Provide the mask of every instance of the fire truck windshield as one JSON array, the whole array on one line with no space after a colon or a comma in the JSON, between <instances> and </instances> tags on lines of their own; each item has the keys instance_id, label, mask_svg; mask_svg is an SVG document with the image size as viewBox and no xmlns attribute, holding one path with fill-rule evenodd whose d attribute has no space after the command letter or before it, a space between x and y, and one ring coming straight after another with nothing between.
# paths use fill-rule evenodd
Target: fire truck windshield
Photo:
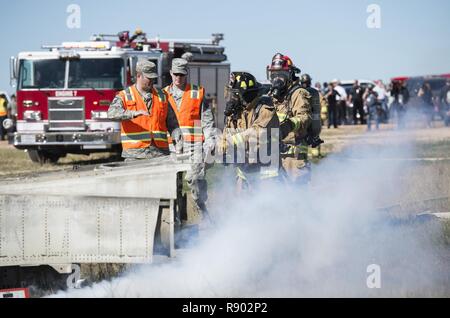
<instances>
[{"instance_id":1,"label":"fire truck windshield","mask_svg":"<svg viewBox=\"0 0 450 318\"><path fill-rule=\"evenodd\" d=\"M28 60L24 59L20 61L19 82L19 89L81 89L85 88L98 89L123 89L124 60L117 58L110 58L108 59L88 59L68 60L56 59ZM69 62L68 84L65 83L66 75L66 66Z\"/></svg>"},{"instance_id":2,"label":"fire truck windshield","mask_svg":"<svg viewBox=\"0 0 450 318\"><path fill-rule=\"evenodd\" d=\"M61 60L52 60L49 59L45 60L20 60L19 85L19 89L39 89L48 88L46 89L64 88L65 72L65 68L66 62Z\"/></svg>"},{"instance_id":3,"label":"fire truck windshield","mask_svg":"<svg viewBox=\"0 0 450 318\"><path fill-rule=\"evenodd\" d=\"M119 89L123 88L124 61L118 57L113 59L82 59L70 61L68 88L70 89L83 88L106 89Z\"/></svg>"}]
</instances>

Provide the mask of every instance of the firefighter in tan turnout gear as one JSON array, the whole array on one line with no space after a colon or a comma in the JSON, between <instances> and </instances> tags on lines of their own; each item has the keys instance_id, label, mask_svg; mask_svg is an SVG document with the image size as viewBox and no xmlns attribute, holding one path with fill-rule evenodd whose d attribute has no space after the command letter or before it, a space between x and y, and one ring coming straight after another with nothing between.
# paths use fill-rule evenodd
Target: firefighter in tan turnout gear
<instances>
[{"instance_id":1,"label":"firefighter in tan turnout gear","mask_svg":"<svg viewBox=\"0 0 450 318\"><path fill-rule=\"evenodd\" d=\"M267 74L272 86L269 95L272 97L280 123L280 132L282 139L281 150L281 160L283 169L289 181L296 183L303 184L308 183L310 179L310 167L308 161L308 144L307 140L308 132L312 119L312 113L310 101L311 97L310 93L300 86L298 77L295 75L301 72L287 56L277 53L272 59L271 65L267 66Z\"/></svg>"},{"instance_id":2,"label":"firefighter in tan turnout gear","mask_svg":"<svg viewBox=\"0 0 450 318\"><path fill-rule=\"evenodd\" d=\"M225 90L227 104L225 111L226 121L224 135L225 152L228 156L231 150L236 170L237 191L250 190L260 182L274 181L278 180L280 163L279 154L279 121L270 97L262 96L261 84L257 82L254 76L245 72L232 72L230 81ZM241 154L244 160L238 160Z\"/></svg>"},{"instance_id":3,"label":"firefighter in tan turnout gear","mask_svg":"<svg viewBox=\"0 0 450 318\"><path fill-rule=\"evenodd\" d=\"M310 102L312 117L311 123L309 128L306 140L308 145L310 146L309 150L309 154L315 157L320 156L320 146L324 141L320 139L321 127L322 129L321 110L322 106L321 95L319 91L311 86L312 82L312 77L308 74L302 74L300 77L300 81L302 88L306 90L310 93L311 97Z\"/></svg>"}]
</instances>

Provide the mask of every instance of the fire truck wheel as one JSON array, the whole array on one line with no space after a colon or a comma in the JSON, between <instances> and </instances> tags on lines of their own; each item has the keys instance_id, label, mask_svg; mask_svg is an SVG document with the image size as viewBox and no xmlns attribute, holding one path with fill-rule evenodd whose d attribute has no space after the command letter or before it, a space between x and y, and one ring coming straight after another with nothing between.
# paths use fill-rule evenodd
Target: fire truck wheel
<instances>
[{"instance_id":1,"label":"fire truck wheel","mask_svg":"<svg viewBox=\"0 0 450 318\"><path fill-rule=\"evenodd\" d=\"M34 162L42 164L47 163L56 163L61 156L60 154L53 153L40 150L30 149L28 151L29 158Z\"/></svg>"}]
</instances>

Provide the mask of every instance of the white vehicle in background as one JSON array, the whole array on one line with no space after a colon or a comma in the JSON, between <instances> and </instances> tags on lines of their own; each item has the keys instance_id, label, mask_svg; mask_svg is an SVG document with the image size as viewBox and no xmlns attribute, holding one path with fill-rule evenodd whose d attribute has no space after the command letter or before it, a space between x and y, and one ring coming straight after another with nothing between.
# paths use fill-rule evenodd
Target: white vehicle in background
<instances>
[{"instance_id":1,"label":"white vehicle in background","mask_svg":"<svg viewBox=\"0 0 450 318\"><path fill-rule=\"evenodd\" d=\"M340 85L344 88L348 97L351 93L351 91L353 87L355 81L354 79L352 80L344 80L340 81ZM375 82L370 80L360 79L358 79L359 84L364 90L370 85L374 85L375 87ZM353 118L353 103L347 103L347 117L349 118ZM367 114L367 110L365 104L364 106L364 110L365 114ZM360 116L358 112L357 115L358 120Z\"/></svg>"},{"instance_id":2,"label":"white vehicle in background","mask_svg":"<svg viewBox=\"0 0 450 318\"><path fill-rule=\"evenodd\" d=\"M351 90L354 84L354 81L356 80L343 80L339 82L341 83L340 84L346 91L347 95L350 95ZM362 79L358 79L358 81L361 87L365 89L366 88L367 88L369 84L375 85L374 81ZM353 107L353 105L350 106Z\"/></svg>"}]
</instances>

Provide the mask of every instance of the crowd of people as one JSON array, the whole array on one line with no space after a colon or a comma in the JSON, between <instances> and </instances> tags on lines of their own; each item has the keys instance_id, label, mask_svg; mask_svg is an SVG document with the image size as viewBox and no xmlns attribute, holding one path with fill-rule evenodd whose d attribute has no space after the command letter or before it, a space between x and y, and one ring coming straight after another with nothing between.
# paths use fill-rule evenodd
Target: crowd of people
<instances>
[{"instance_id":1,"label":"crowd of people","mask_svg":"<svg viewBox=\"0 0 450 318\"><path fill-rule=\"evenodd\" d=\"M373 81L375 83L364 83L364 85L355 80L352 87L346 90L342 85L340 81L336 79L328 83L320 84L318 81L314 86L320 93L326 103L323 107L322 114L323 123L330 127L338 128L341 125L356 125L360 124L367 125L368 130L372 130L372 125L375 124L375 128L379 129L380 124L390 122L394 123L400 128L405 128L406 123L405 116L408 111L413 111L417 114L421 115L428 127L432 127L434 118L438 116L442 118L448 126L449 122L450 100L450 79L447 79L445 85L437 94L433 95L430 83L426 80L415 95L413 103L411 93L408 89L405 81L399 80L393 80L387 87L382 80Z\"/></svg>"}]
</instances>

